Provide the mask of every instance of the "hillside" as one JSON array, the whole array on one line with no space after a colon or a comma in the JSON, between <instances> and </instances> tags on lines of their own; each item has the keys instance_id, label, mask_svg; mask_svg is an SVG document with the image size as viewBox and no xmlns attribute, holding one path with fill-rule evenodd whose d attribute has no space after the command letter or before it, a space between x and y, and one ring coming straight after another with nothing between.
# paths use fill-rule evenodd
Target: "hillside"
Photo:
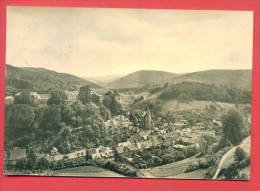
<instances>
[{"instance_id":1,"label":"hillside","mask_svg":"<svg viewBox=\"0 0 260 191\"><path fill-rule=\"evenodd\" d=\"M161 88L161 93L159 96L160 99L165 100L169 100L174 99L183 102L188 102L194 100L215 101L233 103L250 103L251 101L251 91L249 90L242 90L238 88L235 88L231 86L227 87L223 86L218 86L210 84L194 82L180 82L182 83L167 85L169 86Z\"/></svg>"},{"instance_id":2,"label":"hillside","mask_svg":"<svg viewBox=\"0 0 260 191\"><path fill-rule=\"evenodd\" d=\"M33 91L41 92L45 92L51 89L56 89L71 90L75 89L84 84L88 84L94 87L98 87L98 85L88 81L69 74L60 73L42 68L20 67L15 67L10 65L6 65L6 95L10 94L15 93L19 91L27 89Z\"/></svg>"},{"instance_id":3,"label":"hillside","mask_svg":"<svg viewBox=\"0 0 260 191\"><path fill-rule=\"evenodd\" d=\"M185 82L195 82L213 85L218 86L222 85L223 86L231 87L248 90L251 89L252 77L252 70L209 70L203 71L184 74L176 74L167 72L159 71L145 70L141 70L143 71L138 71L117 79L107 84L108 87L121 89L122 88L132 88L143 87L147 85L161 85L165 83L174 84Z\"/></svg>"},{"instance_id":4,"label":"hillside","mask_svg":"<svg viewBox=\"0 0 260 191\"><path fill-rule=\"evenodd\" d=\"M252 71L250 70L206 70L208 71L203 71L185 74L181 75L177 77L174 77L169 80L170 83L191 82L196 82L210 84L219 86L220 85L245 89L251 89L252 77Z\"/></svg>"},{"instance_id":5,"label":"hillside","mask_svg":"<svg viewBox=\"0 0 260 191\"><path fill-rule=\"evenodd\" d=\"M142 70L130 74L126 76L120 78L107 84L108 87L115 88L129 88L140 87L146 85L151 85L164 83L168 81L168 80L177 76L177 74L175 74L167 72L159 71L146 70Z\"/></svg>"}]
</instances>

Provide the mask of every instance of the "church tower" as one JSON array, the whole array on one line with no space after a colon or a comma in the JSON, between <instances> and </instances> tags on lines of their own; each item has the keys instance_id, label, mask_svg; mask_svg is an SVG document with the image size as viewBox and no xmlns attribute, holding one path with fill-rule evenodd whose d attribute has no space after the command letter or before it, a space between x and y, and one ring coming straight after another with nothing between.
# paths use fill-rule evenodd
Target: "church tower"
<instances>
[{"instance_id":1,"label":"church tower","mask_svg":"<svg viewBox=\"0 0 260 191\"><path fill-rule=\"evenodd\" d=\"M154 125L153 121L151 117L151 113L149 109L149 108L148 106L146 113L144 117L144 128L148 130L153 130L154 129Z\"/></svg>"}]
</instances>

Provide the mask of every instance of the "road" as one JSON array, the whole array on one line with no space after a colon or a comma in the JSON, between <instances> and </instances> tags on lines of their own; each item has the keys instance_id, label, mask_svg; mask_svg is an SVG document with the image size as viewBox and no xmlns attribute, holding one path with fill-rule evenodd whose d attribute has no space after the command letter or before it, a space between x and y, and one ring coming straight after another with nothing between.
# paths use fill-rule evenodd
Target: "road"
<instances>
[{"instance_id":1,"label":"road","mask_svg":"<svg viewBox=\"0 0 260 191\"><path fill-rule=\"evenodd\" d=\"M234 157L235 151L237 147L241 147L247 154L249 156L250 156L251 140L251 136L250 136L243 140L241 144L232 148L224 155L223 156L219 164L215 174L213 177L213 180L215 180L218 176L222 168L228 168L233 162L234 164L235 159Z\"/></svg>"},{"instance_id":2,"label":"road","mask_svg":"<svg viewBox=\"0 0 260 191\"><path fill-rule=\"evenodd\" d=\"M219 164L215 174L213 177L213 180L215 180L218 176L221 170L222 169L226 167L227 167L232 164L234 160L233 157L232 157L237 147L236 145L235 147L234 147L227 152L222 158Z\"/></svg>"}]
</instances>

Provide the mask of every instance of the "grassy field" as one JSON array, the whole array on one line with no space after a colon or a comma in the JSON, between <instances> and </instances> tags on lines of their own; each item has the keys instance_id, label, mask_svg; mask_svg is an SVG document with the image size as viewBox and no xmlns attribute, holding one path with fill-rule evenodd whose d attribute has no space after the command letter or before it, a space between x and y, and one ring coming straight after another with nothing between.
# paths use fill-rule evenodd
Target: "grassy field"
<instances>
[{"instance_id":1,"label":"grassy field","mask_svg":"<svg viewBox=\"0 0 260 191\"><path fill-rule=\"evenodd\" d=\"M146 169L141 170L141 173L145 176L143 177L150 178L169 178L174 177L180 174L182 174L184 173L184 169L192 162L197 159L191 158L189 158L184 160L172 163L165 165L160 166L152 168Z\"/></svg>"},{"instance_id":2,"label":"grassy field","mask_svg":"<svg viewBox=\"0 0 260 191\"><path fill-rule=\"evenodd\" d=\"M186 103L181 103L175 100L172 100L164 102L162 110L165 111L180 111L184 110L199 109L205 109L207 105L208 106L212 104L213 104L213 102L209 101L193 101ZM233 108L234 106L234 104L227 103L215 102L214 101L214 106L216 104L221 107L229 108Z\"/></svg>"},{"instance_id":3,"label":"grassy field","mask_svg":"<svg viewBox=\"0 0 260 191\"><path fill-rule=\"evenodd\" d=\"M92 166L82 166L80 167L68 168L54 171L55 176L77 176L94 177L126 177L122 175L112 171L98 167Z\"/></svg>"},{"instance_id":4,"label":"grassy field","mask_svg":"<svg viewBox=\"0 0 260 191\"><path fill-rule=\"evenodd\" d=\"M204 179L205 173L208 171L204 169L200 169L202 170L196 170L188 173L184 173L176 175L177 176L171 176L165 178L183 179Z\"/></svg>"}]
</instances>

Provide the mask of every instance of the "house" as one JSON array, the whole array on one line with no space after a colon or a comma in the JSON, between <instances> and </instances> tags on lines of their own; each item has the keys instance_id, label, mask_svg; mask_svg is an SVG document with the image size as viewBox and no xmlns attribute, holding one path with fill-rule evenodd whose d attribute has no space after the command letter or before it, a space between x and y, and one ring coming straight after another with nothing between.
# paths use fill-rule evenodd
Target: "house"
<instances>
[{"instance_id":1,"label":"house","mask_svg":"<svg viewBox=\"0 0 260 191\"><path fill-rule=\"evenodd\" d=\"M193 140L198 140L200 136L199 134L195 133L191 133L186 136Z\"/></svg>"},{"instance_id":2,"label":"house","mask_svg":"<svg viewBox=\"0 0 260 191\"><path fill-rule=\"evenodd\" d=\"M119 148L121 146L127 147L125 146L131 145L131 142L129 141L125 141L127 142L118 143Z\"/></svg>"},{"instance_id":3,"label":"house","mask_svg":"<svg viewBox=\"0 0 260 191\"><path fill-rule=\"evenodd\" d=\"M195 144L196 143L196 139L192 139L187 137L182 137L181 140L181 142L187 145Z\"/></svg>"},{"instance_id":4,"label":"house","mask_svg":"<svg viewBox=\"0 0 260 191\"><path fill-rule=\"evenodd\" d=\"M174 125L175 128L181 128L186 125L184 122L175 122Z\"/></svg>"},{"instance_id":5,"label":"house","mask_svg":"<svg viewBox=\"0 0 260 191\"><path fill-rule=\"evenodd\" d=\"M138 134L136 135L135 135L129 138L129 141L132 143L140 142L144 139Z\"/></svg>"},{"instance_id":6,"label":"house","mask_svg":"<svg viewBox=\"0 0 260 191\"><path fill-rule=\"evenodd\" d=\"M96 159L101 158L101 156L98 152L96 148L91 148L93 149L88 149L87 152L87 156L92 159Z\"/></svg>"},{"instance_id":7,"label":"house","mask_svg":"<svg viewBox=\"0 0 260 191\"><path fill-rule=\"evenodd\" d=\"M163 142L164 144L164 140L163 137L159 136L153 136L152 135L151 140L153 144L153 146L157 146L162 144Z\"/></svg>"},{"instance_id":8,"label":"house","mask_svg":"<svg viewBox=\"0 0 260 191\"><path fill-rule=\"evenodd\" d=\"M165 129L163 129L155 128L154 132L155 134L159 134L163 135L168 133L169 132Z\"/></svg>"},{"instance_id":9,"label":"house","mask_svg":"<svg viewBox=\"0 0 260 191\"><path fill-rule=\"evenodd\" d=\"M178 149L183 149L187 147L188 146L177 144L173 145L173 148Z\"/></svg>"},{"instance_id":10,"label":"house","mask_svg":"<svg viewBox=\"0 0 260 191\"><path fill-rule=\"evenodd\" d=\"M86 152L83 148L82 150L75 151L66 155L68 158L69 159L73 159L86 156Z\"/></svg>"},{"instance_id":11,"label":"house","mask_svg":"<svg viewBox=\"0 0 260 191\"><path fill-rule=\"evenodd\" d=\"M17 96L21 95L22 92L19 92L14 95Z\"/></svg>"},{"instance_id":12,"label":"house","mask_svg":"<svg viewBox=\"0 0 260 191\"><path fill-rule=\"evenodd\" d=\"M146 130L144 131L140 131L139 135L145 140L149 139L148 138L148 137L152 131L150 130Z\"/></svg>"},{"instance_id":13,"label":"house","mask_svg":"<svg viewBox=\"0 0 260 191\"><path fill-rule=\"evenodd\" d=\"M114 155L113 151L110 147L106 147L100 146L99 148L99 152L102 158L103 157L112 157Z\"/></svg>"},{"instance_id":14,"label":"house","mask_svg":"<svg viewBox=\"0 0 260 191\"><path fill-rule=\"evenodd\" d=\"M106 127L117 127L119 126L127 128L132 128L132 124L133 125L131 121L129 119L122 115L119 115L117 116L112 119L108 120L105 122L104 122Z\"/></svg>"},{"instance_id":15,"label":"house","mask_svg":"<svg viewBox=\"0 0 260 191\"><path fill-rule=\"evenodd\" d=\"M139 149L136 144L132 144L127 146L126 145L125 150L130 151L135 151L139 150Z\"/></svg>"},{"instance_id":16,"label":"house","mask_svg":"<svg viewBox=\"0 0 260 191\"><path fill-rule=\"evenodd\" d=\"M215 131L209 130L202 130L197 132L202 136L206 136L215 137L216 135Z\"/></svg>"},{"instance_id":17,"label":"house","mask_svg":"<svg viewBox=\"0 0 260 191\"><path fill-rule=\"evenodd\" d=\"M55 147L54 146L50 152L50 156L51 154L52 156L58 154L58 149Z\"/></svg>"},{"instance_id":18,"label":"house","mask_svg":"<svg viewBox=\"0 0 260 191\"><path fill-rule=\"evenodd\" d=\"M17 160L24 159L27 157L26 151L27 150L19 147L15 147L10 150L9 161L14 164L15 164Z\"/></svg>"},{"instance_id":19,"label":"house","mask_svg":"<svg viewBox=\"0 0 260 191\"><path fill-rule=\"evenodd\" d=\"M148 141L144 141L136 143L136 144L139 150L140 149L148 149L152 147L153 145L153 144L152 140L146 140Z\"/></svg>"},{"instance_id":20,"label":"house","mask_svg":"<svg viewBox=\"0 0 260 191\"><path fill-rule=\"evenodd\" d=\"M12 96L6 96L5 99L5 104L12 104L14 100L14 97Z\"/></svg>"},{"instance_id":21,"label":"house","mask_svg":"<svg viewBox=\"0 0 260 191\"><path fill-rule=\"evenodd\" d=\"M35 100L40 101L41 99L40 93L39 95L37 92L30 92L29 95L32 99L33 97L34 102ZM20 96L22 93L23 92L20 92L16 93L14 97Z\"/></svg>"},{"instance_id":22,"label":"house","mask_svg":"<svg viewBox=\"0 0 260 191\"><path fill-rule=\"evenodd\" d=\"M63 159L65 155L61 154L57 154L53 156L52 155L52 159L55 161L62 160Z\"/></svg>"},{"instance_id":23,"label":"house","mask_svg":"<svg viewBox=\"0 0 260 191\"><path fill-rule=\"evenodd\" d=\"M196 123L196 126L201 129L205 128L204 127L204 124L200 122Z\"/></svg>"},{"instance_id":24,"label":"house","mask_svg":"<svg viewBox=\"0 0 260 191\"><path fill-rule=\"evenodd\" d=\"M121 154L125 152L124 147L125 146L120 146L116 147L116 149L117 153Z\"/></svg>"},{"instance_id":25,"label":"house","mask_svg":"<svg viewBox=\"0 0 260 191\"><path fill-rule=\"evenodd\" d=\"M65 90L65 93L67 97L68 102L69 101L76 101L77 99L78 93L79 95L79 90L73 91L71 91Z\"/></svg>"},{"instance_id":26,"label":"house","mask_svg":"<svg viewBox=\"0 0 260 191\"><path fill-rule=\"evenodd\" d=\"M29 95L33 97L35 99L36 99L40 100L41 98L41 96L36 92L30 92L30 94Z\"/></svg>"},{"instance_id":27,"label":"house","mask_svg":"<svg viewBox=\"0 0 260 191\"><path fill-rule=\"evenodd\" d=\"M92 159L96 159L103 158L112 157L114 155L113 151L110 147L106 147L100 146L101 147L89 149L86 153L86 156Z\"/></svg>"},{"instance_id":28,"label":"house","mask_svg":"<svg viewBox=\"0 0 260 191\"><path fill-rule=\"evenodd\" d=\"M127 158L128 161L131 162L134 160L134 159L130 157L131 158Z\"/></svg>"},{"instance_id":29,"label":"house","mask_svg":"<svg viewBox=\"0 0 260 191\"><path fill-rule=\"evenodd\" d=\"M43 104L47 104L48 101L51 96L49 95L51 94L39 94L40 96L40 103Z\"/></svg>"}]
</instances>

